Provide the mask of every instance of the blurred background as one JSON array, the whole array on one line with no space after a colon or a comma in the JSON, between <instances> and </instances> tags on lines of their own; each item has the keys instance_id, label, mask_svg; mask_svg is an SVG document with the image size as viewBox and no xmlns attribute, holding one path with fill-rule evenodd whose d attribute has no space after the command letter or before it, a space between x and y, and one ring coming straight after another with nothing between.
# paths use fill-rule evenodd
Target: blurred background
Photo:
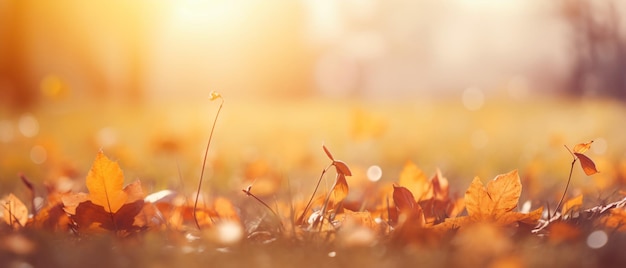
<instances>
[{"instance_id":1,"label":"blurred background","mask_svg":"<svg viewBox=\"0 0 626 268\"><path fill-rule=\"evenodd\" d=\"M201 157L219 103L208 100L210 90L220 91L226 102L219 120L209 160L215 189L232 189L263 177L282 186L283 180L315 177L327 162L320 148L324 142L337 157L354 166L365 179L394 181L406 161L414 161L431 175L438 167L464 190L475 174L486 179L518 167L529 183L537 181L533 194L558 191L572 158L562 146L595 140L593 152L602 173L592 180L579 175L578 185L587 185L598 199L609 194L599 191L626 182L625 138L620 132L626 116L623 104L626 98L626 2L615 0L504 1L474 0L419 1L341 0L263 1L259 0L105 1L60 0L56 1L0 0L0 180L3 193L12 191L20 171L37 181L81 180L99 148L112 158L119 160L129 179L143 178L155 189L170 187L191 191L198 175ZM382 175L369 174L374 166L382 169Z\"/></svg>"}]
</instances>

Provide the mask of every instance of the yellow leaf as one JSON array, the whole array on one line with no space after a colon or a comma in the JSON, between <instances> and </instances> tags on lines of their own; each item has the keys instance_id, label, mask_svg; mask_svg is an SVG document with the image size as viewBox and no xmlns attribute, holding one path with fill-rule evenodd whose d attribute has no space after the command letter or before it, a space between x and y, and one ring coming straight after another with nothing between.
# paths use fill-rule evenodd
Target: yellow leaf
<instances>
[{"instance_id":1,"label":"yellow leaf","mask_svg":"<svg viewBox=\"0 0 626 268\"><path fill-rule=\"evenodd\" d=\"M110 160L101 152L99 152L88 174L86 181L86 185L89 191L89 197L93 204L102 206L106 212L113 213L117 212L126 202L128 198L127 194L123 189L124 178L123 173L118 164Z\"/></svg>"},{"instance_id":2,"label":"yellow leaf","mask_svg":"<svg viewBox=\"0 0 626 268\"><path fill-rule=\"evenodd\" d=\"M405 165L402 171L398 182L400 186L407 188L415 197L416 201L426 200L432 198L433 192L432 185L425 175L422 170L418 168L415 164L409 161Z\"/></svg>"},{"instance_id":3,"label":"yellow leaf","mask_svg":"<svg viewBox=\"0 0 626 268\"><path fill-rule=\"evenodd\" d=\"M591 145L593 142L593 140L587 143L581 143L574 146L573 151L575 153L583 154L584 153L588 150L589 150Z\"/></svg>"},{"instance_id":4,"label":"yellow leaf","mask_svg":"<svg viewBox=\"0 0 626 268\"><path fill-rule=\"evenodd\" d=\"M13 194L9 194L9 195L0 200L2 207L3 213L3 217L4 221L12 227L16 228L24 226L28 220L28 210L24 203Z\"/></svg>"},{"instance_id":5,"label":"yellow leaf","mask_svg":"<svg viewBox=\"0 0 626 268\"><path fill-rule=\"evenodd\" d=\"M215 100L219 98L222 98L221 94L215 91L211 91L213 92L210 92L210 97L208 98L212 101Z\"/></svg>"},{"instance_id":6,"label":"yellow leaf","mask_svg":"<svg viewBox=\"0 0 626 268\"><path fill-rule=\"evenodd\" d=\"M572 209L575 208L579 208L582 206L583 200L583 196L582 194L578 196L569 200L563 204L562 210L561 214L562 213L563 215L567 213Z\"/></svg>"},{"instance_id":7,"label":"yellow leaf","mask_svg":"<svg viewBox=\"0 0 626 268\"><path fill-rule=\"evenodd\" d=\"M493 180L488 183L486 189L483 185L480 178L476 177L465 194L465 203L469 216L475 220L494 220L511 211L516 207L520 196L522 187L517 170L514 170L508 173L499 175Z\"/></svg>"}]
</instances>

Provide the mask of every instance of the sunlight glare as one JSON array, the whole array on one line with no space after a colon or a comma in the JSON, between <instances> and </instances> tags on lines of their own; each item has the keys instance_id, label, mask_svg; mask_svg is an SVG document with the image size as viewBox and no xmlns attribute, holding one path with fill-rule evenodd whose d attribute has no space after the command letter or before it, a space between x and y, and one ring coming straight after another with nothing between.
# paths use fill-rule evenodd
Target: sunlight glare
<instances>
[{"instance_id":1,"label":"sunlight glare","mask_svg":"<svg viewBox=\"0 0 626 268\"><path fill-rule=\"evenodd\" d=\"M592 248L593 249L597 249L602 247L605 246L608 241L608 238L607 233L601 230L597 230L588 235L587 242L588 247Z\"/></svg>"},{"instance_id":2,"label":"sunlight glare","mask_svg":"<svg viewBox=\"0 0 626 268\"><path fill-rule=\"evenodd\" d=\"M36 164L40 164L44 163L47 159L47 153L46 149L42 146L38 145L31 147L30 155L31 161Z\"/></svg>"},{"instance_id":3,"label":"sunlight glare","mask_svg":"<svg viewBox=\"0 0 626 268\"><path fill-rule=\"evenodd\" d=\"M380 180L382 176L382 169L377 165L371 165L367 170L367 176L368 180L373 181L371 182L376 182Z\"/></svg>"},{"instance_id":4,"label":"sunlight glare","mask_svg":"<svg viewBox=\"0 0 626 268\"><path fill-rule=\"evenodd\" d=\"M591 146L591 150L596 154L601 155L605 154L608 146L607 143L606 139L602 138L595 138L594 141L593 145Z\"/></svg>"},{"instance_id":5,"label":"sunlight glare","mask_svg":"<svg viewBox=\"0 0 626 268\"><path fill-rule=\"evenodd\" d=\"M22 135L26 137L33 137L37 135L39 131L39 123L37 119L31 114L23 114L19 119L18 123L18 127Z\"/></svg>"},{"instance_id":6,"label":"sunlight glare","mask_svg":"<svg viewBox=\"0 0 626 268\"><path fill-rule=\"evenodd\" d=\"M476 111L482 108L482 107L484 103L484 94L482 90L478 88L473 87L469 87L463 91L462 97L462 101L465 108L471 111Z\"/></svg>"}]
</instances>

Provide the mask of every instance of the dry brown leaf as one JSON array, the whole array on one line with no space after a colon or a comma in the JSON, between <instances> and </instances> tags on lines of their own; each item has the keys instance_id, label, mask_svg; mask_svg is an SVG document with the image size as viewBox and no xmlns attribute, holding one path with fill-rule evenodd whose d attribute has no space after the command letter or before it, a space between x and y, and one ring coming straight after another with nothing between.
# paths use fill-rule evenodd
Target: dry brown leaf
<instances>
[{"instance_id":1,"label":"dry brown leaf","mask_svg":"<svg viewBox=\"0 0 626 268\"><path fill-rule=\"evenodd\" d=\"M331 193L329 201L329 208L333 208L347 197L349 190L349 188L344 174L340 172L338 173L337 174L337 178L335 183L331 191Z\"/></svg>"},{"instance_id":2,"label":"dry brown leaf","mask_svg":"<svg viewBox=\"0 0 626 268\"><path fill-rule=\"evenodd\" d=\"M610 214L608 216L601 218L601 222L607 227L614 230L617 230L621 232L626 232L626 211L622 208L616 208L610 210Z\"/></svg>"},{"instance_id":3,"label":"dry brown leaf","mask_svg":"<svg viewBox=\"0 0 626 268\"><path fill-rule=\"evenodd\" d=\"M596 168L595 163L589 158L583 154L579 153L574 153L576 156L580 161L581 166L586 175L590 176L599 172Z\"/></svg>"},{"instance_id":4,"label":"dry brown leaf","mask_svg":"<svg viewBox=\"0 0 626 268\"><path fill-rule=\"evenodd\" d=\"M434 198L438 200L446 200L448 199L449 191L449 184L448 180L444 177L442 176L441 172L438 168L435 174L430 180L432 185Z\"/></svg>"},{"instance_id":5,"label":"dry brown leaf","mask_svg":"<svg viewBox=\"0 0 626 268\"><path fill-rule=\"evenodd\" d=\"M346 176L352 176L352 174L347 164L342 161L338 160L334 160L333 163L333 164L336 168L337 172L342 173Z\"/></svg>"},{"instance_id":6,"label":"dry brown leaf","mask_svg":"<svg viewBox=\"0 0 626 268\"><path fill-rule=\"evenodd\" d=\"M548 228L549 233L548 237L548 241L553 244L558 244L566 242L573 242L581 236L581 230L565 222L561 221L556 221L558 222L551 223Z\"/></svg>"},{"instance_id":7,"label":"dry brown leaf","mask_svg":"<svg viewBox=\"0 0 626 268\"><path fill-rule=\"evenodd\" d=\"M402 211L407 210L412 210L415 206L416 208L417 204L413 195L407 188L400 186L395 186L394 184L393 189L393 197L394 203L398 209L398 210Z\"/></svg>"},{"instance_id":8,"label":"dry brown leaf","mask_svg":"<svg viewBox=\"0 0 626 268\"><path fill-rule=\"evenodd\" d=\"M323 145L323 149L324 151L331 161L334 161L334 159L332 155L325 145Z\"/></svg>"}]
</instances>

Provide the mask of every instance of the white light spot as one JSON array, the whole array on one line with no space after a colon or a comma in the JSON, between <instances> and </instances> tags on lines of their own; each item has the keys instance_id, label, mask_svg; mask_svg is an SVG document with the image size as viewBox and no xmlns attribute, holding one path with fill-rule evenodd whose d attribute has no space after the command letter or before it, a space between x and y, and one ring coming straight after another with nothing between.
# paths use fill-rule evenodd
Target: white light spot
<instances>
[{"instance_id":1,"label":"white light spot","mask_svg":"<svg viewBox=\"0 0 626 268\"><path fill-rule=\"evenodd\" d=\"M463 104L467 109L471 111L475 111L481 109L484 103L484 95L483 91L479 89L474 87L469 87L471 88L468 88L463 91L462 100Z\"/></svg>"},{"instance_id":2,"label":"white light spot","mask_svg":"<svg viewBox=\"0 0 626 268\"><path fill-rule=\"evenodd\" d=\"M376 182L380 180L382 176L382 169L377 165L371 165L367 170L367 176L368 180L373 181L371 182Z\"/></svg>"},{"instance_id":3,"label":"white light spot","mask_svg":"<svg viewBox=\"0 0 626 268\"><path fill-rule=\"evenodd\" d=\"M241 225L235 222L231 221L220 222L217 226L217 230L218 240L222 243L229 245L231 245L238 242L242 239L244 234Z\"/></svg>"},{"instance_id":4,"label":"white light spot","mask_svg":"<svg viewBox=\"0 0 626 268\"><path fill-rule=\"evenodd\" d=\"M117 143L117 134L114 129L108 127L104 127L106 128L102 128L97 134L97 137L96 137L98 145L102 147L108 147L113 145Z\"/></svg>"},{"instance_id":5,"label":"white light spot","mask_svg":"<svg viewBox=\"0 0 626 268\"><path fill-rule=\"evenodd\" d=\"M151 194L145 197L144 200L145 202L154 203L161 201L166 201L166 200L170 201L176 196L176 192L166 189Z\"/></svg>"},{"instance_id":6,"label":"white light spot","mask_svg":"<svg viewBox=\"0 0 626 268\"><path fill-rule=\"evenodd\" d=\"M591 147L591 149L595 154L602 155L606 153L607 147L608 147L607 142L604 138L596 138L593 143Z\"/></svg>"},{"instance_id":7,"label":"white light spot","mask_svg":"<svg viewBox=\"0 0 626 268\"><path fill-rule=\"evenodd\" d=\"M1 120L0 123L0 142L4 142L7 143L13 140L14 136L14 131L13 126L10 121L6 120Z\"/></svg>"},{"instance_id":8,"label":"white light spot","mask_svg":"<svg viewBox=\"0 0 626 268\"><path fill-rule=\"evenodd\" d=\"M44 163L47 159L47 153L46 149L42 146L38 145L31 147L30 155L31 161L36 164L40 164Z\"/></svg>"},{"instance_id":9,"label":"white light spot","mask_svg":"<svg viewBox=\"0 0 626 268\"><path fill-rule=\"evenodd\" d=\"M520 210L521 213L529 213L531 209L532 204L531 203L529 199L528 201L524 202Z\"/></svg>"},{"instance_id":10,"label":"white light spot","mask_svg":"<svg viewBox=\"0 0 626 268\"><path fill-rule=\"evenodd\" d=\"M477 130L472 133L471 138L471 144L473 148L478 149L484 148L488 143L489 140L487 134L482 130Z\"/></svg>"},{"instance_id":11,"label":"white light spot","mask_svg":"<svg viewBox=\"0 0 626 268\"><path fill-rule=\"evenodd\" d=\"M185 237L189 243L190 242L191 242L199 239L200 237L191 233L187 233L185 236Z\"/></svg>"},{"instance_id":12,"label":"white light spot","mask_svg":"<svg viewBox=\"0 0 626 268\"><path fill-rule=\"evenodd\" d=\"M336 257L336 252L334 251L332 251L328 253L328 256L332 258L332 257Z\"/></svg>"},{"instance_id":13,"label":"white light spot","mask_svg":"<svg viewBox=\"0 0 626 268\"><path fill-rule=\"evenodd\" d=\"M39 131L39 124L37 120L33 115L29 114L23 114L19 119L18 124L18 128L22 135L26 137L33 137L37 135Z\"/></svg>"},{"instance_id":14,"label":"white light spot","mask_svg":"<svg viewBox=\"0 0 626 268\"><path fill-rule=\"evenodd\" d=\"M587 239L587 244L590 248L597 249L603 247L608 242L608 238L607 234L603 231L602 230L599 230L595 231L590 234L589 235Z\"/></svg>"}]
</instances>

